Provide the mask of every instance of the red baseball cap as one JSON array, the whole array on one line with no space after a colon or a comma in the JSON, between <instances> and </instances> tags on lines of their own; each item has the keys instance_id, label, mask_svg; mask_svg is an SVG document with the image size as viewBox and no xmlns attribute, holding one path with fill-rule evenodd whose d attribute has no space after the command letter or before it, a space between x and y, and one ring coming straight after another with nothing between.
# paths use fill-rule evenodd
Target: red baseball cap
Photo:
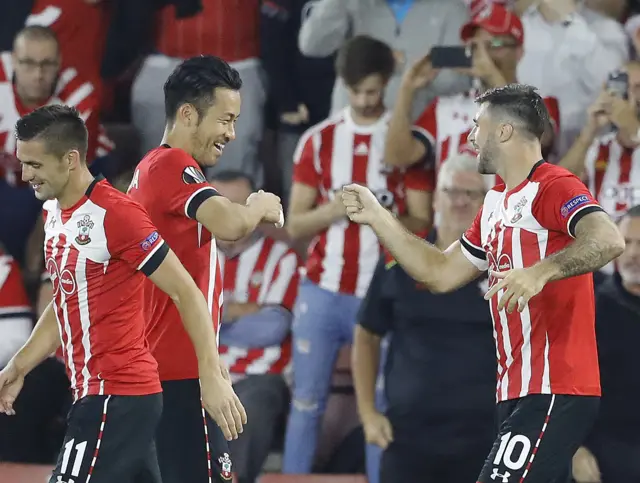
<instances>
[{"instance_id":1,"label":"red baseball cap","mask_svg":"<svg viewBox=\"0 0 640 483\"><path fill-rule=\"evenodd\" d=\"M513 37L519 45L522 45L524 37L524 31L522 23L519 17L514 13L508 10L503 5L492 3L488 3L485 7L478 11L467 24L462 27L460 34L463 41L466 41L472 38L477 28L481 28L487 31L493 35L509 35Z\"/></svg>"}]
</instances>

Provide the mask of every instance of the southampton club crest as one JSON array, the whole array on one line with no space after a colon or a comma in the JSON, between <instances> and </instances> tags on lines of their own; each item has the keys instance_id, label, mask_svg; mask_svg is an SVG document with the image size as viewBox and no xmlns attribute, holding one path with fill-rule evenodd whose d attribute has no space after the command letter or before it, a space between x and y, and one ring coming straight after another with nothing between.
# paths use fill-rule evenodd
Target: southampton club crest
<instances>
[{"instance_id":1,"label":"southampton club crest","mask_svg":"<svg viewBox=\"0 0 640 483\"><path fill-rule=\"evenodd\" d=\"M91 240L90 235L90 230L94 227L94 223L91 219L89 215L85 215L81 220L77 222L78 230L78 234L75 239L76 243L80 245L84 245L88 244Z\"/></svg>"},{"instance_id":2,"label":"southampton club crest","mask_svg":"<svg viewBox=\"0 0 640 483\"><path fill-rule=\"evenodd\" d=\"M222 453L224 454L217 459L220 464L221 470L221 477L225 480L232 480L232 462L228 453Z\"/></svg>"}]
</instances>

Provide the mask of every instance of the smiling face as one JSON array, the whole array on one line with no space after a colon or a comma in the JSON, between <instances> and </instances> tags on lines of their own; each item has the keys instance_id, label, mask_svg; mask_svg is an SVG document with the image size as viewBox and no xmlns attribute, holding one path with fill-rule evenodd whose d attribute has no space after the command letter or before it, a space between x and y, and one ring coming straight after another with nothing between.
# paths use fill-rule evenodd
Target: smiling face
<instances>
[{"instance_id":1,"label":"smiling face","mask_svg":"<svg viewBox=\"0 0 640 483\"><path fill-rule=\"evenodd\" d=\"M211 166L216 164L222 154L227 143L235 139L235 126L240 112L241 100L239 91L223 88L216 88L214 92L214 103L204 111L201 117L192 105L182 105L181 110L188 110L188 116L192 116L186 123L188 132L191 138L191 143L193 151L192 156L202 165Z\"/></svg>"},{"instance_id":2,"label":"smiling face","mask_svg":"<svg viewBox=\"0 0 640 483\"><path fill-rule=\"evenodd\" d=\"M67 159L68 155L60 158L47 151L45 142L36 138L29 141L17 141L17 156L21 163L22 167L22 180L29 183L33 190L37 199L43 201L60 197L69 181L70 173L70 164ZM79 153L75 152L78 157Z\"/></svg>"}]
</instances>

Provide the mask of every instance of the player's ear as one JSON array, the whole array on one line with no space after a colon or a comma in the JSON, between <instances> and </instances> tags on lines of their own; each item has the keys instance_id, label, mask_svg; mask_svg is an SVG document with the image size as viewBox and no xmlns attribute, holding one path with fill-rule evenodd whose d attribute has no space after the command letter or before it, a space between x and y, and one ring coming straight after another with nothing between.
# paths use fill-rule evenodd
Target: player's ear
<instances>
[{"instance_id":1,"label":"player's ear","mask_svg":"<svg viewBox=\"0 0 640 483\"><path fill-rule=\"evenodd\" d=\"M508 123L500 123L499 128L498 135L500 142L507 142L513 136L514 130L513 125Z\"/></svg>"},{"instance_id":2,"label":"player's ear","mask_svg":"<svg viewBox=\"0 0 640 483\"><path fill-rule=\"evenodd\" d=\"M78 169L82 162L81 156L78 150L70 150L63 156L63 161L66 162L70 170Z\"/></svg>"},{"instance_id":3,"label":"player's ear","mask_svg":"<svg viewBox=\"0 0 640 483\"><path fill-rule=\"evenodd\" d=\"M188 127L197 126L199 121L199 116L197 111L193 105L189 103L183 103L178 109L177 116L181 121L184 125Z\"/></svg>"}]
</instances>

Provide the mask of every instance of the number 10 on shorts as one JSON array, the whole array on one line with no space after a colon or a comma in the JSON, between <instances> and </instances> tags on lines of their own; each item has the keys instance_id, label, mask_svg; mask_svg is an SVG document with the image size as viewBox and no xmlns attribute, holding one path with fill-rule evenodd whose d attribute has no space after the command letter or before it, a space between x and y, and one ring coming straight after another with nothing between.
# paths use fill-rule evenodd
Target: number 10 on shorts
<instances>
[{"instance_id":1,"label":"number 10 on shorts","mask_svg":"<svg viewBox=\"0 0 640 483\"><path fill-rule=\"evenodd\" d=\"M531 448L531 441L525 436L520 434L514 435L510 432L509 432L500 437L500 445L493 463L495 465L500 465L502 464L507 468L514 471L522 468L525 464Z\"/></svg>"}]
</instances>

